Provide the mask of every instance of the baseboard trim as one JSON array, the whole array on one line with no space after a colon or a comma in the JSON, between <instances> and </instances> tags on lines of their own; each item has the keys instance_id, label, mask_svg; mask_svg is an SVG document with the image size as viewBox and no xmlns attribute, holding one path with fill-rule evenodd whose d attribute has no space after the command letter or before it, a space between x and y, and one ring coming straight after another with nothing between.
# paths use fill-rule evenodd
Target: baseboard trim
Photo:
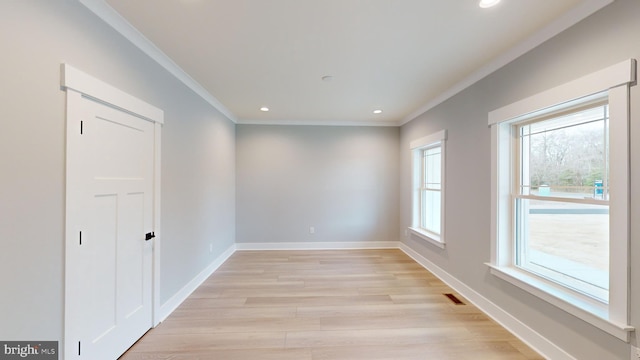
<instances>
[{"instance_id":1,"label":"baseboard trim","mask_svg":"<svg viewBox=\"0 0 640 360\"><path fill-rule=\"evenodd\" d=\"M433 263L402 242L399 247L402 251L440 279L445 283L464 297L490 317L508 330L522 341L546 358L557 360L577 360L555 344L544 337L492 302Z\"/></svg>"},{"instance_id":2,"label":"baseboard trim","mask_svg":"<svg viewBox=\"0 0 640 360\"><path fill-rule=\"evenodd\" d=\"M234 244L219 256L208 266L168 300L163 304L161 305L160 312L160 322L164 321L168 316L172 313L210 276L236 251L236 245Z\"/></svg>"},{"instance_id":3,"label":"baseboard trim","mask_svg":"<svg viewBox=\"0 0 640 360\"><path fill-rule=\"evenodd\" d=\"M328 250L351 249L398 249L401 242L393 241L379 241L377 242L315 242L295 243L291 242L281 243L236 243L236 249L239 250Z\"/></svg>"}]
</instances>

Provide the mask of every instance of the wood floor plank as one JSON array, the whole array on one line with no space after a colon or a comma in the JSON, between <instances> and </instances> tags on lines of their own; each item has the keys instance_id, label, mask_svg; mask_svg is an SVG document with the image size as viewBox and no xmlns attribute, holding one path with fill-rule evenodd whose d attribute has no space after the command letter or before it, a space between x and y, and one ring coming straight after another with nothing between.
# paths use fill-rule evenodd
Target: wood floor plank
<instances>
[{"instance_id":1,"label":"wood floor plank","mask_svg":"<svg viewBox=\"0 0 640 360\"><path fill-rule=\"evenodd\" d=\"M347 289L331 287L323 287L319 288L313 287L297 288L293 289L289 288L267 287L259 288L252 288L248 287L244 289L237 289L225 290L221 295L222 298L240 298L261 297L265 298L274 297L316 297L320 296L325 297L335 296L333 297L354 296L363 295L355 288L351 289ZM371 294L384 296L385 294Z\"/></svg>"},{"instance_id":2,"label":"wood floor plank","mask_svg":"<svg viewBox=\"0 0 640 360\"><path fill-rule=\"evenodd\" d=\"M464 327L445 327L441 328L421 328L373 329L345 330L300 331L287 333L286 342L286 347L290 348L311 347L364 346L373 345L396 345L429 344L443 343L457 341L463 341L466 339L472 339L472 334L467 331Z\"/></svg>"},{"instance_id":3,"label":"wood floor plank","mask_svg":"<svg viewBox=\"0 0 640 360\"><path fill-rule=\"evenodd\" d=\"M162 334L201 334L224 333L277 332L304 331L316 330L321 329L321 321L317 318L285 317L262 317L258 318L248 317L243 318L206 318L183 320L168 320L160 327L156 328L155 335Z\"/></svg>"},{"instance_id":4,"label":"wood floor plank","mask_svg":"<svg viewBox=\"0 0 640 360\"><path fill-rule=\"evenodd\" d=\"M237 251L163 323L150 331L120 359L125 360L261 359L266 360L372 360L391 359L400 360L429 359L538 360L543 358L402 252L398 250L298 250L294 251ZM466 304L455 305L444 293L452 293Z\"/></svg>"},{"instance_id":5,"label":"wood floor plank","mask_svg":"<svg viewBox=\"0 0 640 360\"><path fill-rule=\"evenodd\" d=\"M212 298L199 296L201 297L190 297L184 301L178 309L179 310L184 310L212 308L218 308L241 307L246 303L246 297L235 297L231 298L227 297L216 297Z\"/></svg>"},{"instance_id":6,"label":"wood floor plank","mask_svg":"<svg viewBox=\"0 0 640 360\"><path fill-rule=\"evenodd\" d=\"M264 360L313 360L311 349L282 349L216 349L203 351L179 352L144 352L128 353L121 359L132 360L251 360L255 359Z\"/></svg>"},{"instance_id":7,"label":"wood floor plank","mask_svg":"<svg viewBox=\"0 0 640 360\"><path fill-rule=\"evenodd\" d=\"M217 319L240 318L281 318L296 317L297 311L296 307L258 307L254 308L246 307L239 307L235 308L195 308L191 309L185 308L179 308L171 315L170 319L192 320L203 319Z\"/></svg>"},{"instance_id":8,"label":"wood floor plank","mask_svg":"<svg viewBox=\"0 0 640 360\"><path fill-rule=\"evenodd\" d=\"M136 352L157 352L188 353L194 351L202 352L206 351L224 349L241 349L245 348L262 349L279 349L284 348L286 335L286 332L241 332L239 333L203 333L159 334L147 335L134 346Z\"/></svg>"},{"instance_id":9,"label":"wood floor plank","mask_svg":"<svg viewBox=\"0 0 640 360\"><path fill-rule=\"evenodd\" d=\"M460 341L446 346L434 346L434 344L388 345L325 347L313 348L313 360L419 360L427 359L448 360L482 360L489 359L522 360L528 359L508 343L480 343L472 341Z\"/></svg>"},{"instance_id":10,"label":"wood floor plank","mask_svg":"<svg viewBox=\"0 0 640 360\"><path fill-rule=\"evenodd\" d=\"M361 316L348 316L326 317L319 318L322 330L352 330L375 329L427 328L465 327L471 324L478 329L484 325L489 327L496 326L493 322L486 318L469 318L459 317L454 314L449 314L449 316L433 316L433 314L417 314L414 316L400 316L396 314L389 314L383 315L375 314L371 314L365 317ZM497 335L492 336L497 337Z\"/></svg>"},{"instance_id":11,"label":"wood floor plank","mask_svg":"<svg viewBox=\"0 0 640 360\"><path fill-rule=\"evenodd\" d=\"M271 306L298 306L321 305L328 304L333 305L366 304L392 303L391 297L387 295L350 295L340 296L330 295L328 296L279 296L257 297L247 298L246 303L247 306L258 306L262 305Z\"/></svg>"}]
</instances>

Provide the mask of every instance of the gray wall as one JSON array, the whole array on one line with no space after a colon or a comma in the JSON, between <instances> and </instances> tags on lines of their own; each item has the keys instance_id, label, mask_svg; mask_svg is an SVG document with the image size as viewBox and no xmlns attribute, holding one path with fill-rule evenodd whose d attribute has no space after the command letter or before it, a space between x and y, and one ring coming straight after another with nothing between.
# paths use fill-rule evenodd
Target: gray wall
<instances>
[{"instance_id":1,"label":"gray wall","mask_svg":"<svg viewBox=\"0 0 640 360\"><path fill-rule=\"evenodd\" d=\"M490 133L487 123L487 112L629 58L640 59L640 2L636 0L618 0L612 4L416 119L401 128L401 234L405 243L461 281L579 359L629 359L629 346L610 335L490 275L485 262L490 261ZM446 217L447 249L442 252L411 237L404 237L403 229L410 225L410 159L409 142L440 129L448 129L446 180L447 184ZM631 111L632 115L632 220L632 237L631 242L632 272L631 324L640 328L640 224L637 220L640 209L640 164L638 160L640 137L640 87L632 87Z\"/></svg>"},{"instance_id":2,"label":"gray wall","mask_svg":"<svg viewBox=\"0 0 640 360\"><path fill-rule=\"evenodd\" d=\"M310 242L345 242L398 241L398 227L399 129L386 127L339 127L238 125L236 142L237 148L237 243ZM315 226L315 234L309 234L309 226Z\"/></svg>"},{"instance_id":3,"label":"gray wall","mask_svg":"<svg viewBox=\"0 0 640 360\"><path fill-rule=\"evenodd\" d=\"M189 90L77 2L62 0L0 0L1 87L0 93L0 340L62 340L63 329L65 141L65 92L60 90L60 63L66 62L164 110L166 124L163 130L162 157L162 227L161 302L167 300L232 244L235 236L235 125ZM214 245L213 253L208 252L210 243Z\"/></svg>"}]
</instances>

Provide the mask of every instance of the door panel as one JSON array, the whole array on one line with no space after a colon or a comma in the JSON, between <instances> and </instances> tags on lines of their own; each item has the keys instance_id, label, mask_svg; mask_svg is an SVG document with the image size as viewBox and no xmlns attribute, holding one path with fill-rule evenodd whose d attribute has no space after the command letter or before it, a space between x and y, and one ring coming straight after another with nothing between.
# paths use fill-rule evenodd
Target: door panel
<instances>
[{"instance_id":1,"label":"door panel","mask_svg":"<svg viewBox=\"0 0 640 360\"><path fill-rule=\"evenodd\" d=\"M136 193L124 193L122 206L130 210L121 222L121 229L122 231L120 245L118 250L119 254L121 267L118 268L118 274L120 286L120 290L128 296L121 298L120 309L122 312L122 316L126 319L132 318L145 304L144 290L145 290L144 282L145 278L144 265L144 250L145 243L140 239L145 234L144 227L144 193L140 192Z\"/></svg>"},{"instance_id":2,"label":"door panel","mask_svg":"<svg viewBox=\"0 0 640 360\"><path fill-rule=\"evenodd\" d=\"M107 330L116 326L116 301L114 289L116 288L116 278L113 272L98 270L109 268L116 258L117 222L117 194L105 194L93 198L92 215L90 219L94 220L90 231L85 231L85 238L82 245L84 254L83 265L87 275L91 274L91 279L85 278L83 282L89 304L95 309L103 309L99 311L93 311L92 321L88 322L89 328L88 336L92 339L99 339L107 334Z\"/></svg>"}]
</instances>

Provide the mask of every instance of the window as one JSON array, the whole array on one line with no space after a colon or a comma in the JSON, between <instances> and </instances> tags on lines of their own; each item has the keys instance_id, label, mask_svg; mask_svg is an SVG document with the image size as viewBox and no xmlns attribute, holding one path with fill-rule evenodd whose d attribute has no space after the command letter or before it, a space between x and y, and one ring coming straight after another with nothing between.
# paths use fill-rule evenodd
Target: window
<instances>
[{"instance_id":1,"label":"window","mask_svg":"<svg viewBox=\"0 0 640 360\"><path fill-rule=\"evenodd\" d=\"M516 134L517 165L513 166L518 185L513 195L515 214L515 232L516 265L524 269L603 302L608 303L609 236L608 135L608 104L599 104L592 107L562 113L512 125Z\"/></svg>"},{"instance_id":2,"label":"window","mask_svg":"<svg viewBox=\"0 0 640 360\"><path fill-rule=\"evenodd\" d=\"M439 247L444 248L443 220L444 198L444 169L446 130L431 135L414 141L410 144L413 160L413 215L410 229L413 234Z\"/></svg>"},{"instance_id":3,"label":"window","mask_svg":"<svg viewBox=\"0 0 640 360\"><path fill-rule=\"evenodd\" d=\"M489 118L492 134L492 257L489 265L493 274L513 284L625 341L629 341L629 334L635 329L628 325L629 274L629 141L629 88L635 81L635 60L629 60L491 112Z\"/></svg>"}]
</instances>

